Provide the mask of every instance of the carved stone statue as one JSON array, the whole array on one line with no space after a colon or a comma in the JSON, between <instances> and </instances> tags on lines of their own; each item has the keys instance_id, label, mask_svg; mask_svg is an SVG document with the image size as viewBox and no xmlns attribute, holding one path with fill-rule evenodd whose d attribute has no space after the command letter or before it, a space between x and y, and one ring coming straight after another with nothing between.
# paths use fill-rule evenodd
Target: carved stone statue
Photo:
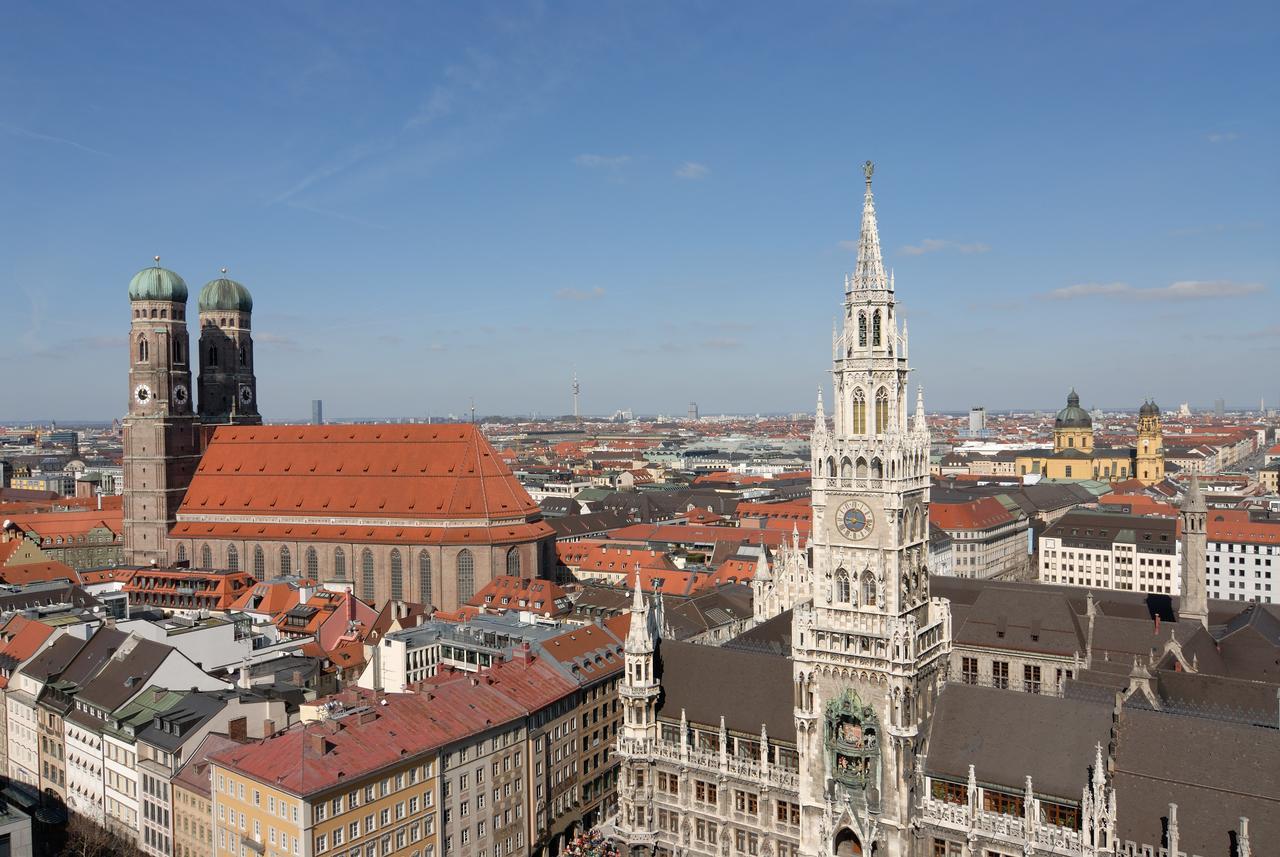
<instances>
[{"instance_id":1,"label":"carved stone statue","mask_svg":"<svg viewBox=\"0 0 1280 857\"><path fill-rule=\"evenodd\" d=\"M874 165L872 161L868 160L863 165L864 176L868 184L870 183L874 170Z\"/></svg>"}]
</instances>

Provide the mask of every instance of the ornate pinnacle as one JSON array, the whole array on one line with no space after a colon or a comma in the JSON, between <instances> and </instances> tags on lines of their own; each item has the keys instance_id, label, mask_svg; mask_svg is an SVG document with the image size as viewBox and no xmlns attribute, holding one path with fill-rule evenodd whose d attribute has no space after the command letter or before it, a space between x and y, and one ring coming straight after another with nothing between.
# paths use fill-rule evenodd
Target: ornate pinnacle
<instances>
[{"instance_id":1,"label":"ornate pinnacle","mask_svg":"<svg viewBox=\"0 0 1280 857\"><path fill-rule=\"evenodd\" d=\"M863 166L863 170L866 183L869 187L871 183L874 170L874 165L871 160L867 160Z\"/></svg>"}]
</instances>

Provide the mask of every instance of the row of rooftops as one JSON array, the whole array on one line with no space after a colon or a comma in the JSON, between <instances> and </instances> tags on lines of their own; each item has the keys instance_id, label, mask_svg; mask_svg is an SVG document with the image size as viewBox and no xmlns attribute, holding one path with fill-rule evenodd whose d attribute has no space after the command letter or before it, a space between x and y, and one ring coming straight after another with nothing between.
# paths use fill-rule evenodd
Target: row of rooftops
<instances>
[{"instance_id":1,"label":"row of rooftops","mask_svg":"<svg viewBox=\"0 0 1280 857\"><path fill-rule=\"evenodd\" d=\"M303 797L349 783L396 762L425 757L448 746L518 722L583 686L594 683L622 671L626 619L568 629L521 625L509 617L483 615L449 631L433 622L406 630L389 632L384 638L418 640L438 634L460 642L470 641L506 655L478 676L448 672L435 676L410 693L391 693L352 687L316 704L317 719L247 746L230 748L213 757L213 763Z\"/></svg>"}]
</instances>

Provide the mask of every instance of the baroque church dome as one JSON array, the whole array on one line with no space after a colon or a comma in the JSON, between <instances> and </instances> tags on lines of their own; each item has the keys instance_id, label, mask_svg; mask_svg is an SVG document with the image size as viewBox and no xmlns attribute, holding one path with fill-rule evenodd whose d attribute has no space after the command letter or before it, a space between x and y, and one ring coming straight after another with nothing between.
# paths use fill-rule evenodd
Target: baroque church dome
<instances>
[{"instance_id":1,"label":"baroque church dome","mask_svg":"<svg viewBox=\"0 0 1280 857\"><path fill-rule=\"evenodd\" d=\"M1140 407L1139 415L1143 417L1160 415L1160 410L1154 401L1147 401Z\"/></svg>"},{"instance_id":2,"label":"baroque church dome","mask_svg":"<svg viewBox=\"0 0 1280 857\"><path fill-rule=\"evenodd\" d=\"M224 276L210 281L201 290L198 300L198 308L200 312L226 310L230 311L251 312L253 304L252 296L245 286Z\"/></svg>"},{"instance_id":3,"label":"baroque church dome","mask_svg":"<svg viewBox=\"0 0 1280 857\"><path fill-rule=\"evenodd\" d=\"M1073 388L1067 397L1067 406L1058 412L1055 421L1055 428L1092 428L1092 419L1088 412L1081 408L1078 394Z\"/></svg>"},{"instance_id":4,"label":"baroque church dome","mask_svg":"<svg viewBox=\"0 0 1280 857\"><path fill-rule=\"evenodd\" d=\"M157 264L139 271L132 279L129 286L129 297L131 301L151 300L155 301L186 302L188 295L188 289L184 279L174 272L159 266L157 257Z\"/></svg>"}]
</instances>

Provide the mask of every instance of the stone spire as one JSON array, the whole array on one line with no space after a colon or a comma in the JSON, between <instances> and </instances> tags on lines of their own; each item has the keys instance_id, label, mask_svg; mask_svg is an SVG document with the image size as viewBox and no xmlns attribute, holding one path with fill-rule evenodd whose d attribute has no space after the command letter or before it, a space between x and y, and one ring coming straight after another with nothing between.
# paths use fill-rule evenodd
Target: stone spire
<instances>
[{"instance_id":1,"label":"stone spire","mask_svg":"<svg viewBox=\"0 0 1280 857\"><path fill-rule=\"evenodd\" d=\"M640 566L637 562L635 570L635 585L631 610L631 616L626 645L626 651L645 654L654 652L654 642L650 626L650 618L648 606L642 591Z\"/></svg>"},{"instance_id":2,"label":"stone spire","mask_svg":"<svg viewBox=\"0 0 1280 857\"><path fill-rule=\"evenodd\" d=\"M817 394L817 399L814 430L815 435L825 435L827 432L826 417L822 389L819 387Z\"/></svg>"},{"instance_id":3,"label":"stone spire","mask_svg":"<svg viewBox=\"0 0 1280 857\"><path fill-rule=\"evenodd\" d=\"M866 187L861 227L855 271L853 279L853 290L863 290L874 289L888 291L891 287L883 265L873 194L871 187L874 167L870 160L864 164Z\"/></svg>"},{"instance_id":4,"label":"stone spire","mask_svg":"<svg viewBox=\"0 0 1280 857\"><path fill-rule=\"evenodd\" d=\"M1207 629L1208 617L1205 565L1207 542L1207 505L1200 488L1198 475L1193 474L1181 511L1181 520L1183 529L1182 572L1179 618L1198 621Z\"/></svg>"},{"instance_id":5,"label":"stone spire","mask_svg":"<svg viewBox=\"0 0 1280 857\"><path fill-rule=\"evenodd\" d=\"M916 408L912 428L916 433L922 433L928 430L923 398L923 385L917 386Z\"/></svg>"}]
</instances>

